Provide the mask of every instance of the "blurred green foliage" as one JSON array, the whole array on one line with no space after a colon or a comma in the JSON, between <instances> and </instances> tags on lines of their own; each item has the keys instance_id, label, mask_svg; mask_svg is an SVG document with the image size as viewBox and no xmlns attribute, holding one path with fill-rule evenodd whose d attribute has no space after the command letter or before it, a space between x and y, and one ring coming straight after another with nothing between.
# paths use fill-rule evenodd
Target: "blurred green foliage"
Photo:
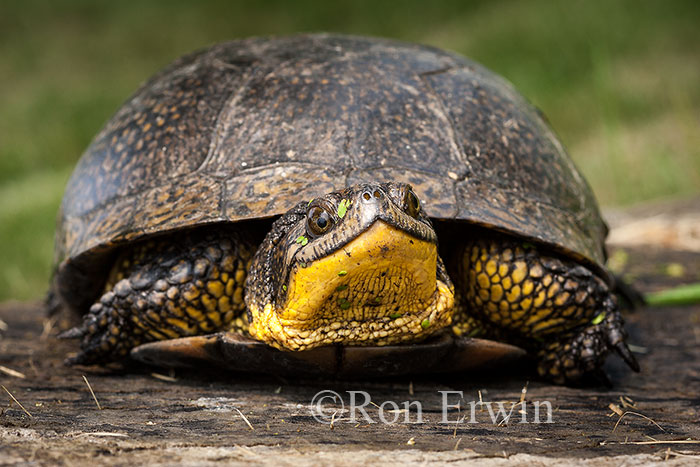
<instances>
[{"instance_id":1,"label":"blurred green foliage","mask_svg":"<svg viewBox=\"0 0 700 467\"><path fill-rule=\"evenodd\" d=\"M506 77L547 115L596 192L602 205L623 204L660 197L698 193L700 182L700 1L457 1L443 2L362 0L310 1L263 0L251 1L71 1L5 0L0 6L0 266L0 300L38 298L46 289L51 266L54 220L65 183L78 156L107 119L143 80L179 55L215 42L254 35L277 35L308 31L329 31L392 37L434 45L463 53Z\"/></svg>"}]
</instances>

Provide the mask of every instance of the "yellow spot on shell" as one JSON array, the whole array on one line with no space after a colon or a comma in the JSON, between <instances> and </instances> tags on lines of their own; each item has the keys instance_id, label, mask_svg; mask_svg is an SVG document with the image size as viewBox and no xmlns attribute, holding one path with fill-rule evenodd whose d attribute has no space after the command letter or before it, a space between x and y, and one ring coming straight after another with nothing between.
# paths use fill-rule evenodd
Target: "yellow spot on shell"
<instances>
[{"instance_id":1,"label":"yellow spot on shell","mask_svg":"<svg viewBox=\"0 0 700 467\"><path fill-rule=\"evenodd\" d=\"M522 295L527 296L531 294L533 292L534 288L534 283L530 280L525 280L522 285Z\"/></svg>"},{"instance_id":2,"label":"yellow spot on shell","mask_svg":"<svg viewBox=\"0 0 700 467\"><path fill-rule=\"evenodd\" d=\"M477 281L480 287L484 289L489 288L487 287L491 284L487 275L483 273L479 273L477 277Z\"/></svg>"},{"instance_id":3,"label":"yellow spot on shell","mask_svg":"<svg viewBox=\"0 0 700 467\"><path fill-rule=\"evenodd\" d=\"M520 302L520 306L522 310L526 310L526 311L530 309L533 300L530 298L525 298Z\"/></svg>"},{"instance_id":4,"label":"yellow spot on shell","mask_svg":"<svg viewBox=\"0 0 700 467\"><path fill-rule=\"evenodd\" d=\"M508 275L509 269L508 265L506 264L501 264L498 268L498 273L501 277L505 277Z\"/></svg>"}]
</instances>

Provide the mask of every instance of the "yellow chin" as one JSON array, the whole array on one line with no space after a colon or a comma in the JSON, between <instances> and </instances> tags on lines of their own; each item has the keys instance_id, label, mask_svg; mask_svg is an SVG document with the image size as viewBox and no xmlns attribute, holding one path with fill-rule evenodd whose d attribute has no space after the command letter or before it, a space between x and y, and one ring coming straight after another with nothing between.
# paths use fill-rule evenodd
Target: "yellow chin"
<instances>
[{"instance_id":1,"label":"yellow chin","mask_svg":"<svg viewBox=\"0 0 700 467\"><path fill-rule=\"evenodd\" d=\"M295 265L288 282L286 303L277 310L271 302L261 310L251 307L252 321L249 328L252 336L280 349L301 350L334 343L350 345L383 345L418 340L450 324L454 305L454 294L451 287L436 279L437 251L435 244L417 239L378 220L368 230L334 253L315 261L304 268Z\"/></svg>"}]
</instances>

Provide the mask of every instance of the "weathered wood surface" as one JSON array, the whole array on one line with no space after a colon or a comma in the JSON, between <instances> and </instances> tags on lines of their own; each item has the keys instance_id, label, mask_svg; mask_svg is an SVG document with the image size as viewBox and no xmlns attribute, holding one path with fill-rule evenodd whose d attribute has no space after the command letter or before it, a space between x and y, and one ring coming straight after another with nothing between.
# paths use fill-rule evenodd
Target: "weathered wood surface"
<instances>
[{"instance_id":1,"label":"weathered wood surface","mask_svg":"<svg viewBox=\"0 0 700 467\"><path fill-rule=\"evenodd\" d=\"M382 381L337 381L297 380L207 371L175 373L139 366L123 369L67 368L61 360L76 348L74 343L55 340L56 327L46 320L40 304L8 303L0 306L0 319L7 325L0 342L0 382L23 405L31 417L0 387L0 463L79 464L98 462L110 464L159 463L202 464L222 460L230 462L339 464L348 463L438 462L487 458L489 463L521 463L566 461L588 459L614 464L667 458L679 462L697 462L700 451L700 322L700 306L640 310L627 316L632 344L639 346L642 374L633 374L613 356L605 367L615 387L565 388L538 382L525 362L509 368L496 368L484 373ZM700 279L700 253L642 248L617 257L626 275L645 291ZM405 413L384 412L385 418L398 417L398 424L381 423L377 406L369 405L366 412L378 423L369 424L358 412L358 422L348 423L349 412L337 412L332 425L315 421L309 409L313 396L321 390L336 390L349 404L349 391L367 391L374 403L420 401L424 423L404 423ZM492 421L488 410L476 408L475 423L443 424L441 391L463 391L465 401L504 401L506 411L520 399L527 382L525 424L517 406L508 422ZM534 401L550 401L553 407L552 423L534 423ZM470 414L469 408L448 410L449 421ZM82 376L86 375L103 410L98 409ZM623 412L631 411L621 419L609 406L615 403ZM21 373L24 378L8 374L8 369ZM417 421L415 410L409 414L410 421ZM456 395L449 395L449 404L456 403ZM621 398L635 405L624 407Z\"/></svg>"}]
</instances>

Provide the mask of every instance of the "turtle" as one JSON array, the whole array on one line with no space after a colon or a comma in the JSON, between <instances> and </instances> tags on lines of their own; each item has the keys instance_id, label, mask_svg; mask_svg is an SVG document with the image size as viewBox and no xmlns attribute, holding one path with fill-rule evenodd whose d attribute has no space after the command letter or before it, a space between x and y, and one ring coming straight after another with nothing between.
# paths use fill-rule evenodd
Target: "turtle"
<instances>
[{"instance_id":1,"label":"turtle","mask_svg":"<svg viewBox=\"0 0 700 467\"><path fill-rule=\"evenodd\" d=\"M67 364L107 364L132 358L165 366L209 361L238 370L302 373L400 374L423 371L459 371L520 353L530 354L541 377L560 384L574 384L597 374L610 351L616 351L635 372L640 368L628 347L617 295L619 281L605 268L607 228L592 191L541 114L503 78L461 55L428 46L386 39L330 34L305 34L286 37L259 37L219 43L178 59L147 81L112 117L82 155L66 187L58 218L51 295L56 306L82 315L81 322L60 337L80 339L80 350Z\"/></svg>"}]
</instances>

